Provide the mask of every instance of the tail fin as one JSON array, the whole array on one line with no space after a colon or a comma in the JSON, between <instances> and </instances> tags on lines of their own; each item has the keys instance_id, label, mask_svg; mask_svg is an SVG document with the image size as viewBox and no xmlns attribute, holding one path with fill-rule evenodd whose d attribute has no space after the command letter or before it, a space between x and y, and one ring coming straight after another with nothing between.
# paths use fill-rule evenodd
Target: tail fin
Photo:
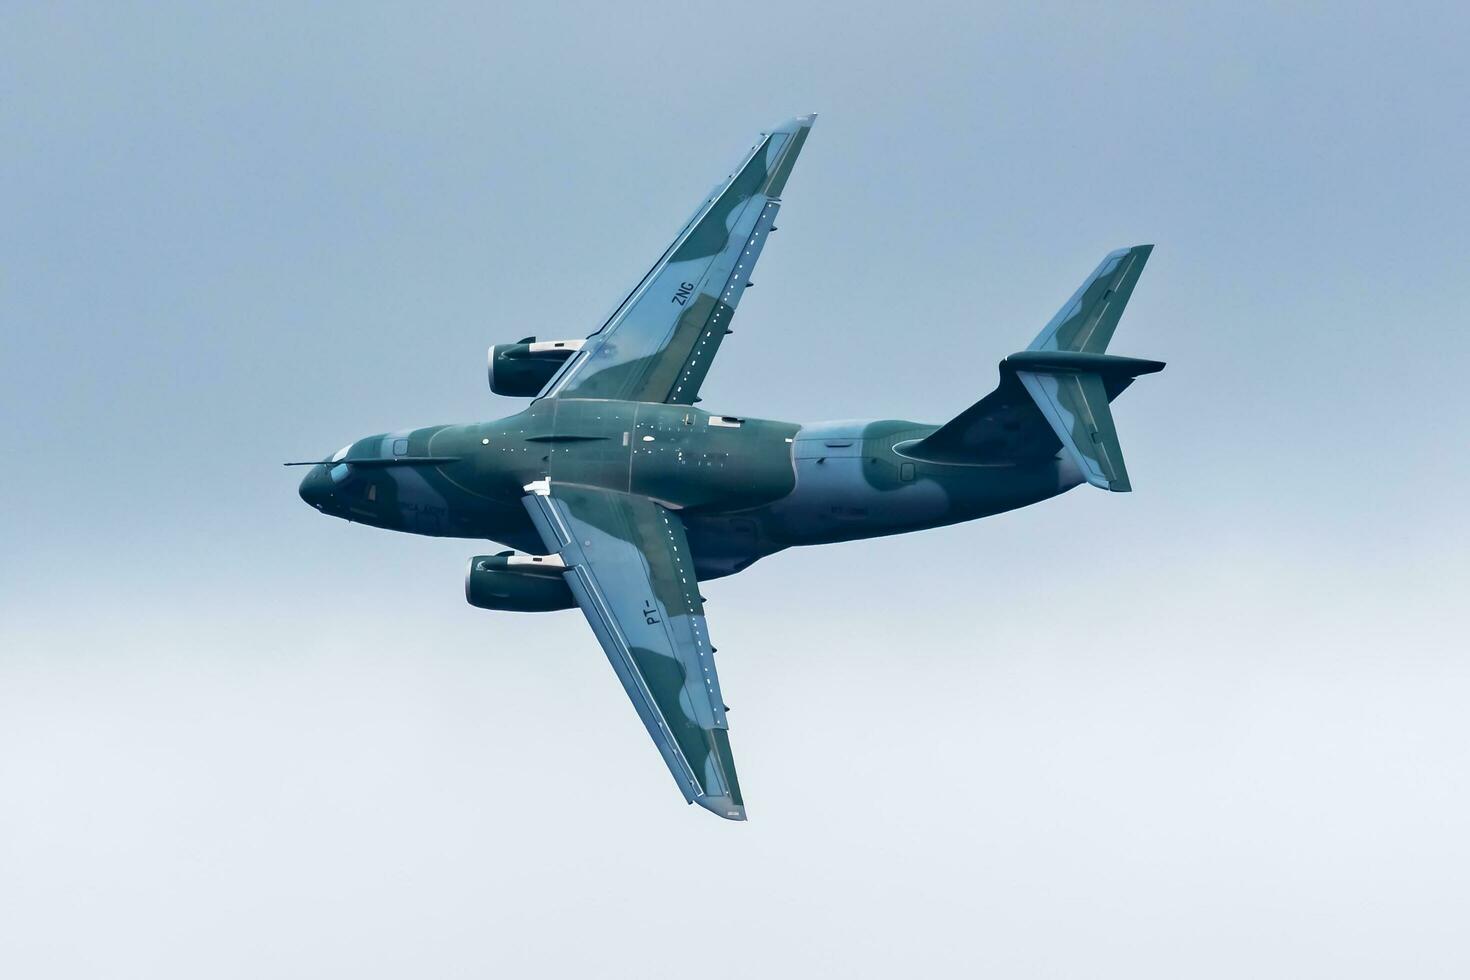
<instances>
[{"instance_id":1,"label":"tail fin","mask_svg":"<svg viewBox=\"0 0 1470 980\"><path fill-rule=\"evenodd\" d=\"M1131 489L1109 404L1137 376L1162 370L1163 362L1115 356L1104 353L1153 246L1143 245L1111 252L1026 349L1001 362L1001 382L997 390L925 439L905 450L907 454L943 462L1016 460L1066 449L1089 484L1122 493Z\"/></svg>"},{"instance_id":2,"label":"tail fin","mask_svg":"<svg viewBox=\"0 0 1470 980\"><path fill-rule=\"evenodd\" d=\"M1006 359L1089 484L1113 491L1126 492L1132 490L1108 402L1138 375L1163 370L1161 362L1116 357L1104 354L1153 246L1143 245L1111 252L1038 335L1027 350Z\"/></svg>"}]
</instances>

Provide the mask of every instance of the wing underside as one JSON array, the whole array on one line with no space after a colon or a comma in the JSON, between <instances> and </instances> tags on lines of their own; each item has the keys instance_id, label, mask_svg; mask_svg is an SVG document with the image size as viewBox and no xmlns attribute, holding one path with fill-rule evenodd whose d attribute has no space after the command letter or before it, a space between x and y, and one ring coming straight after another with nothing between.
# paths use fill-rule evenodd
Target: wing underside
<instances>
[{"instance_id":1,"label":"wing underside","mask_svg":"<svg viewBox=\"0 0 1470 980\"><path fill-rule=\"evenodd\" d=\"M549 382L540 397L591 398L693 404L722 341L774 223L784 187L816 116L808 115L792 119L762 136L734 172L701 206L657 262L607 320Z\"/></svg>"},{"instance_id":2,"label":"wing underside","mask_svg":"<svg viewBox=\"0 0 1470 980\"><path fill-rule=\"evenodd\" d=\"M523 499L548 549L559 553L566 564L565 579L644 724L687 799L727 819L745 820L745 811L729 745L727 720L697 582L682 522L675 513L646 498L611 491L540 483Z\"/></svg>"}]
</instances>

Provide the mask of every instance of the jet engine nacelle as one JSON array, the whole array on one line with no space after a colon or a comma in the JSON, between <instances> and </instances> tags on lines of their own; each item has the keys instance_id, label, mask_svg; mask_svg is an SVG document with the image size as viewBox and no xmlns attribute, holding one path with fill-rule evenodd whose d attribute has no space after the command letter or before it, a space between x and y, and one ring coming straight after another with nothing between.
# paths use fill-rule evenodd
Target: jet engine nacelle
<instances>
[{"instance_id":1,"label":"jet engine nacelle","mask_svg":"<svg viewBox=\"0 0 1470 980\"><path fill-rule=\"evenodd\" d=\"M488 376L490 389L497 394L515 397L535 397L566 360L584 344L583 340L537 341L535 337L527 337L514 344L501 344L490 347L488 353Z\"/></svg>"},{"instance_id":2,"label":"jet engine nacelle","mask_svg":"<svg viewBox=\"0 0 1470 980\"><path fill-rule=\"evenodd\" d=\"M559 555L536 556L505 552L494 556L476 556L470 559L466 574L465 589L467 601L476 607L496 610L538 612L573 608L577 604L561 574L566 567Z\"/></svg>"}]
</instances>

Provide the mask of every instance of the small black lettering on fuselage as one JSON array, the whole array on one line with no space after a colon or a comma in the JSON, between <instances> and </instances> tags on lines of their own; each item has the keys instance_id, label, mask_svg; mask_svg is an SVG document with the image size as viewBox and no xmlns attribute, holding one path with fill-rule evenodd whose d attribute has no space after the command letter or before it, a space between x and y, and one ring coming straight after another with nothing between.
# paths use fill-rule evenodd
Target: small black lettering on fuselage
<instances>
[{"instance_id":1,"label":"small black lettering on fuselage","mask_svg":"<svg viewBox=\"0 0 1470 980\"><path fill-rule=\"evenodd\" d=\"M670 301L681 305L685 305L696 285L690 282L681 282L678 289Z\"/></svg>"},{"instance_id":2,"label":"small black lettering on fuselage","mask_svg":"<svg viewBox=\"0 0 1470 980\"><path fill-rule=\"evenodd\" d=\"M657 608L651 600L645 600L645 605L642 611L647 625L656 625L661 623L661 619L657 616Z\"/></svg>"}]
</instances>

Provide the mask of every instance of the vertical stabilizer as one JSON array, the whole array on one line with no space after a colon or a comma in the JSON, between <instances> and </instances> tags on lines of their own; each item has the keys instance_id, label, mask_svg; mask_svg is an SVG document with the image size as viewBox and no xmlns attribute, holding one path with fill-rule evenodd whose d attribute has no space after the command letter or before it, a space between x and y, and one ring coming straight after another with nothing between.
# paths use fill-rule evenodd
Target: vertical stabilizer
<instances>
[{"instance_id":1,"label":"vertical stabilizer","mask_svg":"<svg viewBox=\"0 0 1470 980\"><path fill-rule=\"evenodd\" d=\"M1109 403L1109 391L1121 390L1132 377L1164 368L1160 362L1114 357L1104 354L1153 246L1140 245L1111 252L1036 337L1027 351L1006 359L1089 484L1117 492L1128 492L1131 488Z\"/></svg>"},{"instance_id":2,"label":"vertical stabilizer","mask_svg":"<svg viewBox=\"0 0 1470 980\"><path fill-rule=\"evenodd\" d=\"M1000 382L996 390L924 439L904 448L905 455L942 463L981 465L1015 463L1052 457L1061 448L1075 461L1087 483L1120 493L1131 489L1109 403L1138 376L1163 370L1163 362L1104 354L1153 246L1142 245L1111 252L1038 335L1027 350L1009 356L1000 363Z\"/></svg>"}]
</instances>

